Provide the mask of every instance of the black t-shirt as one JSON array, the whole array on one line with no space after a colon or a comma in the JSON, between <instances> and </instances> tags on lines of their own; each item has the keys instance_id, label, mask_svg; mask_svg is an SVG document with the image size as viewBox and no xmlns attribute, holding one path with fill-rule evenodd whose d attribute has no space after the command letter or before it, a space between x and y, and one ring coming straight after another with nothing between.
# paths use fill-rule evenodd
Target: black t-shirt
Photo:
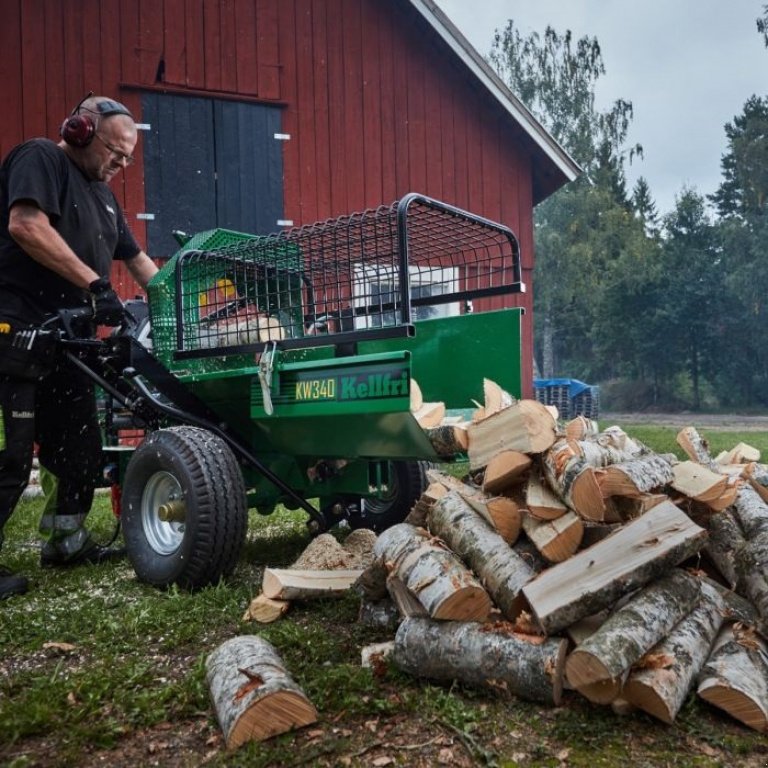
<instances>
[{"instance_id":1,"label":"black t-shirt","mask_svg":"<svg viewBox=\"0 0 768 768\"><path fill-rule=\"evenodd\" d=\"M129 229L114 195L105 183L89 180L58 145L48 139L32 139L12 149L0 167L0 316L31 324L38 324L61 308L71 308L89 305L89 294L38 263L21 248L8 232L10 208L16 202L26 201L34 204L47 214L52 225L81 260L101 276L109 276L113 259L130 260L140 252L140 248Z\"/></svg>"}]
</instances>

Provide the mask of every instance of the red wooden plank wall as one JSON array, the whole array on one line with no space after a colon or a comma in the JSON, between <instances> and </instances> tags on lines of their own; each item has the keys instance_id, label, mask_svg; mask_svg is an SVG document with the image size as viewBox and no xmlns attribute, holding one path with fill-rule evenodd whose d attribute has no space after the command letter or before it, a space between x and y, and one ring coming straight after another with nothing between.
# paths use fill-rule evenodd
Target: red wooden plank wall
<instances>
[{"instance_id":1,"label":"red wooden plank wall","mask_svg":"<svg viewBox=\"0 0 768 768\"><path fill-rule=\"evenodd\" d=\"M371 0L81 0L76 14L67 0L4 0L0 40L0 77L5 115L0 124L0 154L4 155L18 140L38 134L56 138L61 121L88 90L120 98L140 119L141 87L182 89L275 102L283 104L283 130L292 136L284 145L284 217L299 225L389 202L415 190L508 224L520 238L529 293L518 302L527 309L530 328L533 254L531 161L515 126L454 60L424 21L406 2ZM144 210L143 164L139 145L136 163L114 188L141 243L146 229L136 215ZM114 275L125 296L133 295L136 287L119 267ZM524 370L531 370L532 342L529 328L524 339Z\"/></svg>"}]
</instances>

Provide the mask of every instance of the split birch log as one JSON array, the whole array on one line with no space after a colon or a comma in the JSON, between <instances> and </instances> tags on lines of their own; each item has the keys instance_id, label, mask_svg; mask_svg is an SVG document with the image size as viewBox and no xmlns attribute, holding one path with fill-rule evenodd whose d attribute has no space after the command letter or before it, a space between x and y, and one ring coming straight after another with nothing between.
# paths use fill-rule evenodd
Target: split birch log
<instances>
[{"instance_id":1,"label":"split birch log","mask_svg":"<svg viewBox=\"0 0 768 768\"><path fill-rule=\"evenodd\" d=\"M566 639L533 637L514 633L507 623L483 625L459 622L434 622L423 619L407 619L398 627L392 659L397 666L410 674L437 680L448 681L456 680L504 695L514 695L526 700L556 705L561 702L564 661L567 643Z\"/></svg>"},{"instance_id":2,"label":"split birch log","mask_svg":"<svg viewBox=\"0 0 768 768\"><path fill-rule=\"evenodd\" d=\"M514 404L518 400L512 395L503 389L495 382L485 377L483 383L484 399L484 403L486 415L491 415Z\"/></svg>"},{"instance_id":3,"label":"split birch log","mask_svg":"<svg viewBox=\"0 0 768 768\"><path fill-rule=\"evenodd\" d=\"M611 498L613 508L618 514L622 521L626 521L634 519L641 516L658 504L670 499L668 495L664 493L642 493L634 497L623 497L615 496Z\"/></svg>"},{"instance_id":4,"label":"split birch log","mask_svg":"<svg viewBox=\"0 0 768 768\"><path fill-rule=\"evenodd\" d=\"M262 590L265 596L272 599L291 600L313 599L331 597L339 597L346 593L363 573L363 569L315 570L281 569L266 568L263 575Z\"/></svg>"},{"instance_id":5,"label":"split birch log","mask_svg":"<svg viewBox=\"0 0 768 768\"><path fill-rule=\"evenodd\" d=\"M428 521L430 531L443 539L454 552L467 563L478 576L506 619L514 620L524 606L520 590L534 575L534 571L477 513L455 490L438 501L430 512Z\"/></svg>"},{"instance_id":6,"label":"split birch log","mask_svg":"<svg viewBox=\"0 0 768 768\"><path fill-rule=\"evenodd\" d=\"M740 442L724 455L718 457L718 464L744 464L752 462L759 462L761 457L760 452L757 448L743 442Z\"/></svg>"},{"instance_id":7,"label":"split birch log","mask_svg":"<svg viewBox=\"0 0 768 768\"><path fill-rule=\"evenodd\" d=\"M421 428L426 430L438 427L446 415L446 408L444 402L432 402L428 403L424 403L416 410L412 412L413 416Z\"/></svg>"},{"instance_id":8,"label":"split birch log","mask_svg":"<svg viewBox=\"0 0 768 768\"><path fill-rule=\"evenodd\" d=\"M479 621L486 619L491 609L490 597L475 577L455 554L445 547L443 542L430 536L424 529L401 523L387 529L378 537L374 551L377 559L385 563L392 577L396 577L418 600L432 618L444 620Z\"/></svg>"},{"instance_id":9,"label":"split birch log","mask_svg":"<svg viewBox=\"0 0 768 768\"><path fill-rule=\"evenodd\" d=\"M673 469L673 477L670 482L671 487L684 495L706 504L713 502L720 498L727 488L728 478L720 473L715 472L700 464L690 461L685 461L677 464Z\"/></svg>"},{"instance_id":10,"label":"split birch log","mask_svg":"<svg viewBox=\"0 0 768 768\"><path fill-rule=\"evenodd\" d=\"M597 436L599 432L598 422L580 415L566 423L564 431L566 437L570 440L585 440L589 438L593 438Z\"/></svg>"},{"instance_id":11,"label":"split birch log","mask_svg":"<svg viewBox=\"0 0 768 768\"><path fill-rule=\"evenodd\" d=\"M532 458L528 455L519 451L511 450L505 450L498 453L490 459L484 471L482 488L485 493L492 495L503 493L512 486L523 481L528 473L533 462Z\"/></svg>"},{"instance_id":12,"label":"split birch log","mask_svg":"<svg viewBox=\"0 0 768 768\"><path fill-rule=\"evenodd\" d=\"M559 563L570 557L577 551L582 540L584 527L581 518L571 511L553 520L539 520L530 515L523 515L523 528L526 534L546 560L551 563Z\"/></svg>"},{"instance_id":13,"label":"split birch log","mask_svg":"<svg viewBox=\"0 0 768 768\"><path fill-rule=\"evenodd\" d=\"M755 633L736 628L729 622L721 630L699 678L698 695L706 701L721 709L751 728L760 732L768 731L768 643Z\"/></svg>"},{"instance_id":14,"label":"split birch log","mask_svg":"<svg viewBox=\"0 0 768 768\"><path fill-rule=\"evenodd\" d=\"M764 501L768 502L768 469L763 465L753 465L749 472L748 477L750 485L760 496Z\"/></svg>"},{"instance_id":15,"label":"split birch log","mask_svg":"<svg viewBox=\"0 0 768 768\"><path fill-rule=\"evenodd\" d=\"M731 510L727 509L710 517L708 526L709 536L704 551L731 589L736 589L740 585L736 565L736 553L744 546L745 540L744 535L739 524Z\"/></svg>"},{"instance_id":16,"label":"split birch log","mask_svg":"<svg viewBox=\"0 0 768 768\"><path fill-rule=\"evenodd\" d=\"M250 740L261 741L290 730L316 722L317 716L316 709L286 670L277 650L267 641L257 636L247 635L227 640L210 654L206 661L206 680L227 747L233 749Z\"/></svg>"},{"instance_id":17,"label":"split birch log","mask_svg":"<svg viewBox=\"0 0 768 768\"><path fill-rule=\"evenodd\" d=\"M596 468L602 468L615 464L624 463L652 453L650 449L642 443L630 437L620 428L615 426L608 428L591 439L578 441L576 445L572 446L585 461Z\"/></svg>"},{"instance_id":18,"label":"split birch log","mask_svg":"<svg viewBox=\"0 0 768 768\"><path fill-rule=\"evenodd\" d=\"M745 485L740 490L734 504L734 511L747 540L768 532L768 505L752 487Z\"/></svg>"},{"instance_id":19,"label":"split birch log","mask_svg":"<svg viewBox=\"0 0 768 768\"><path fill-rule=\"evenodd\" d=\"M430 486L423 492L406 517L403 522L419 527L426 527L426 523L429 510L433 507L437 500L448 493L448 489L441 482L430 482Z\"/></svg>"},{"instance_id":20,"label":"split birch log","mask_svg":"<svg viewBox=\"0 0 768 768\"><path fill-rule=\"evenodd\" d=\"M558 498L542 480L538 473L532 473L527 483L525 493L525 504L531 516L541 520L553 520L565 514L568 510L567 506Z\"/></svg>"},{"instance_id":21,"label":"split birch log","mask_svg":"<svg viewBox=\"0 0 768 768\"><path fill-rule=\"evenodd\" d=\"M557 456L552 450L543 455L542 464L545 476L551 488L566 505L587 520L600 521L604 520L606 510L604 501L597 478L595 468L579 457L574 457L565 463L557 462Z\"/></svg>"},{"instance_id":22,"label":"split birch log","mask_svg":"<svg viewBox=\"0 0 768 768\"><path fill-rule=\"evenodd\" d=\"M396 575L390 574L387 580L387 589L400 618L415 617L429 617L429 613L419 600Z\"/></svg>"},{"instance_id":23,"label":"split birch log","mask_svg":"<svg viewBox=\"0 0 768 768\"><path fill-rule=\"evenodd\" d=\"M269 598L262 593L253 599L242 618L243 621L256 621L260 623L271 623L282 617L286 613L290 607L290 602L283 600L277 600Z\"/></svg>"},{"instance_id":24,"label":"split birch log","mask_svg":"<svg viewBox=\"0 0 768 768\"><path fill-rule=\"evenodd\" d=\"M556 422L544 405L532 400L521 400L468 427L469 446L468 453L471 469L478 469L486 466L493 456L503 450L515 450L525 453L543 453L556 441Z\"/></svg>"},{"instance_id":25,"label":"split birch log","mask_svg":"<svg viewBox=\"0 0 768 768\"><path fill-rule=\"evenodd\" d=\"M467 425L463 423L458 424L443 424L435 426L426 430L427 436L435 451L438 456L446 458L467 452L469 442L468 438Z\"/></svg>"},{"instance_id":26,"label":"split birch log","mask_svg":"<svg viewBox=\"0 0 768 768\"><path fill-rule=\"evenodd\" d=\"M700 585L696 578L678 569L674 569L632 596L627 603L616 609L600 627L571 653L566 661L566 678L572 686L597 703L609 703L620 694L625 674L633 664L667 635L674 626L693 609L700 597ZM601 690L598 698L591 695L594 686Z\"/></svg>"},{"instance_id":27,"label":"split birch log","mask_svg":"<svg viewBox=\"0 0 768 768\"><path fill-rule=\"evenodd\" d=\"M695 524L671 502L664 502L651 509L646 515L621 527L616 533L540 574L523 588L523 593L542 629L548 634L554 634L579 619L612 605L619 597L647 584L701 549L706 541L706 531Z\"/></svg>"},{"instance_id":28,"label":"split birch log","mask_svg":"<svg viewBox=\"0 0 768 768\"><path fill-rule=\"evenodd\" d=\"M663 487L672 481L674 476L673 467L663 458L657 454L649 454L629 461L611 465L605 468L598 477L598 481L602 494L607 497L616 495L627 497L637 497Z\"/></svg>"},{"instance_id":29,"label":"split birch log","mask_svg":"<svg viewBox=\"0 0 768 768\"><path fill-rule=\"evenodd\" d=\"M710 452L709 445L705 438L693 427L688 426L681 430L676 437L676 441L690 459L714 471L716 470L716 466Z\"/></svg>"},{"instance_id":30,"label":"split birch log","mask_svg":"<svg viewBox=\"0 0 768 768\"><path fill-rule=\"evenodd\" d=\"M429 476L438 479L445 489L455 491L509 544L514 543L518 538L522 525L523 511L515 500L505 496L497 496L491 497L476 487L463 482L452 476L444 473L432 472Z\"/></svg>"},{"instance_id":31,"label":"split birch log","mask_svg":"<svg viewBox=\"0 0 768 768\"><path fill-rule=\"evenodd\" d=\"M723 603L718 592L705 583L701 581L701 596L695 608L673 628L669 635L649 651L630 674L623 688L622 695L627 701L651 715L667 723L673 722L705 662L723 621Z\"/></svg>"}]
</instances>

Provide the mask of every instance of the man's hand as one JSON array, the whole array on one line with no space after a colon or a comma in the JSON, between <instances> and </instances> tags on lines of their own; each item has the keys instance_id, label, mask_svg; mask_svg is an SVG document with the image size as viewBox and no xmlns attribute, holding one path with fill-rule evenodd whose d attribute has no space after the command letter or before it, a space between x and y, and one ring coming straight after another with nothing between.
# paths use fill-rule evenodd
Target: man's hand
<instances>
[{"instance_id":1,"label":"man's hand","mask_svg":"<svg viewBox=\"0 0 768 768\"><path fill-rule=\"evenodd\" d=\"M89 284L88 289L91 293L94 313L94 320L97 325L112 326L120 326L124 318L125 311L121 301L112 287L108 278L101 277Z\"/></svg>"}]
</instances>

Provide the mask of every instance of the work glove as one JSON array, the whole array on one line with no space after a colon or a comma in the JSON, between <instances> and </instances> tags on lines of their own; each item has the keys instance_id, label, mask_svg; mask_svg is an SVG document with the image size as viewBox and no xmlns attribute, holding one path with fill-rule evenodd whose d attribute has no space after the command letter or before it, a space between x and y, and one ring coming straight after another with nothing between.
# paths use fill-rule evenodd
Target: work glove
<instances>
[{"instance_id":1,"label":"work glove","mask_svg":"<svg viewBox=\"0 0 768 768\"><path fill-rule=\"evenodd\" d=\"M91 294L94 317L94 321L97 325L112 326L120 326L124 318L124 307L107 277L101 277L89 284L88 289Z\"/></svg>"}]
</instances>

